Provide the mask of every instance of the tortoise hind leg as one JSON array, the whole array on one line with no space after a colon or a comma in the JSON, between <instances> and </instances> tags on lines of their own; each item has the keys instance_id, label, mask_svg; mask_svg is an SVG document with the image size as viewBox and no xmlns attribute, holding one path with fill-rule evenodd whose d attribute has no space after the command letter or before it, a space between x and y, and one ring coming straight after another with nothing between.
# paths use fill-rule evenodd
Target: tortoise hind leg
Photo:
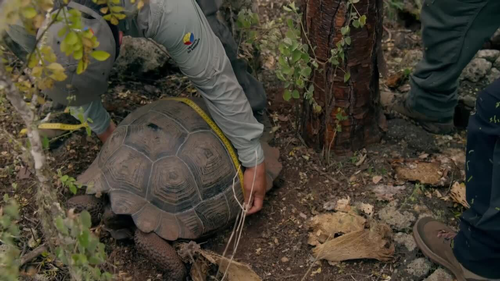
<instances>
[{"instance_id":1,"label":"tortoise hind leg","mask_svg":"<svg viewBox=\"0 0 500 281\"><path fill-rule=\"evenodd\" d=\"M187 271L182 261L181 261L173 247L166 241L154 233L147 234L137 229L134 238L137 250L162 270L166 272L167 280L178 281L182 281L186 279Z\"/></svg>"},{"instance_id":2,"label":"tortoise hind leg","mask_svg":"<svg viewBox=\"0 0 500 281\"><path fill-rule=\"evenodd\" d=\"M92 224L93 226L97 225L100 221L105 209L105 198L98 198L93 195L79 195L71 198L66 202L67 209L75 209L75 213L79 213L85 210L89 212L91 216Z\"/></svg>"}]
</instances>

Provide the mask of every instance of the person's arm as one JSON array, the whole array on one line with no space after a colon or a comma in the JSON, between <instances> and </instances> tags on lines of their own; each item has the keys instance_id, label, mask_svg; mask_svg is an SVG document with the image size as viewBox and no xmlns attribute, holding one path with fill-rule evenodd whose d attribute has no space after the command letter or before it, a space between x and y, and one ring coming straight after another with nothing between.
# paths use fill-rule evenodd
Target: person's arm
<instances>
[{"instance_id":1,"label":"person's arm","mask_svg":"<svg viewBox=\"0 0 500 281\"><path fill-rule=\"evenodd\" d=\"M253 167L263 162L264 158L262 149L259 140L263 131L263 125L258 122L253 115L250 105L234 73L229 60L220 41L212 31L203 13L194 0L176 0L170 1L152 0L147 10L141 11L139 18L140 23L144 17L146 23L144 35L163 45L184 74L189 78L205 99L212 117L217 124L238 151L239 158L244 167Z\"/></svg>"},{"instance_id":2,"label":"person's arm","mask_svg":"<svg viewBox=\"0 0 500 281\"><path fill-rule=\"evenodd\" d=\"M266 182L263 151L259 140L263 132L263 125L258 122L253 115L250 105L234 73L229 60L220 41L213 32L202 11L194 0L151 0L139 14L137 20L139 26L145 36L154 40L164 46L181 70L190 80L199 91L207 103L211 116L238 152L239 159L243 166L247 168L244 175L245 200L250 204L249 214L259 211L262 207L265 194ZM251 193L254 199L250 202L248 198Z\"/></svg>"}]
</instances>

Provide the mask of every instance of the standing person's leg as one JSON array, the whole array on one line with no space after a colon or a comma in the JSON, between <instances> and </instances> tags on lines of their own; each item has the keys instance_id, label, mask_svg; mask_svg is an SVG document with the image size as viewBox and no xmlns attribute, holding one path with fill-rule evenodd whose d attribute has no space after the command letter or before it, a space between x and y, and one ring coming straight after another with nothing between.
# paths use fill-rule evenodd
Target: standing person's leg
<instances>
[{"instance_id":1,"label":"standing person's leg","mask_svg":"<svg viewBox=\"0 0 500 281\"><path fill-rule=\"evenodd\" d=\"M453 129L453 120L454 110L457 103L457 96L458 78L463 70L482 46L485 41L491 37L500 25L500 0L477 0L473 1L457 0L425 0L421 13L422 29L422 37L424 48L424 58L416 67L410 78L411 90L406 100L395 106L395 110L419 122L427 130L434 133L447 133Z\"/></svg>"},{"instance_id":2,"label":"standing person's leg","mask_svg":"<svg viewBox=\"0 0 500 281\"><path fill-rule=\"evenodd\" d=\"M414 236L417 244L424 254L435 262L447 268L454 273L458 280L491 280L495 278L500 281L500 227L500 119L496 116L500 116L500 78L478 95L477 106L477 113L470 118L468 130L466 172L467 198L470 208L463 214L458 234L444 224L429 218L419 219L414 228Z\"/></svg>"},{"instance_id":3,"label":"standing person's leg","mask_svg":"<svg viewBox=\"0 0 500 281\"><path fill-rule=\"evenodd\" d=\"M238 47L228 27L219 21L216 15L222 2L221 0L197 0L198 4L203 11L213 31L222 43L239 83L242 87L258 120L266 107L267 101L265 90L262 84L247 71L247 66L246 62L238 58Z\"/></svg>"},{"instance_id":4,"label":"standing person's leg","mask_svg":"<svg viewBox=\"0 0 500 281\"><path fill-rule=\"evenodd\" d=\"M455 239L454 252L457 258L464 267L482 276L493 278L500 278L500 152L500 78L479 94L476 104L477 113L470 118L467 143L467 157L466 174L467 198L470 208L463 215L461 219L460 231Z\"/></svg>"}]
</instances>

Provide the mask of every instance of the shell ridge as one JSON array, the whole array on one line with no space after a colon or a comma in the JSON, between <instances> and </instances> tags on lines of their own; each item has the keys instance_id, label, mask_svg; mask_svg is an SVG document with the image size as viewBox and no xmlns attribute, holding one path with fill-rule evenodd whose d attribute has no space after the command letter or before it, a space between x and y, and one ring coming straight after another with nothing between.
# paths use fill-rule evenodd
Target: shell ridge
<instances>
[{"instance_id":1,"label":"shell ridge","mask_svg":"<svg viewBox=\"0 0 500 281\"><path fill-rule=\"evenodd\" d=\"M148 156L142 152L135 148L126 144L122 144L122 146L126 147L135 151L139 153L150 161L150 163L151 163L155 162Z\"/></svg>"},{"instance_id":2,"label":"shell ridge","mask_svg":"<svg viewBox=\"0 0 500 281\"><path fill-rule=\"evenodd\" d=\"M187 135L184 140L179 146L175 154L175 156L178 156L179 153L188 140L192 133L193 132L188 132Z\"/></svg>"},{"instance_id":3,"label":"shell ridge","mask_svg":"<svg viewBox=\"0 0 500 281\"><path fill-rule=\"evenodd\" d=\"M154 168L155 163L153 162L151 165L149 177L148 176L148 181L146 189L146 197L148 202L150 201L149 198L150 193L148 192L150 192L151 180Z\"/></svg>"},{"instance_id":4,"label":"shell ridge","mask_svg":"<svg viewBox=\"0 0 500 281\"><path fill-rule=\"evenodd\" d=\"M187 169L189 172L189 173L193 179L196 185L196 188L200 201L197 205L192 207L191 209L193 209L201 203L205 199L203 199L199 188L198 183L196 180L196 178L190 168L188 164L180 157L176 156L187 168Z\"/></svg>"},{"instance_id":5,"label":"shell ridge","mask_svg":"<svg viewBox=\"0 0 500 281\"><path fill-rule=\"evenodd\" d=\"M224 194L224 199L225 199L228 211L228 216L226 222L226 224L229 223L232 213L231 214L231 209L229 203L229 201L225 193Z\"/></svg>"},{"instance_id":6,"label":"shell ridge","mask_svg":"<svg viewBox=\"0 0 500 281\"><path fill-rule=\"evenodd\" d=\"M190 133L180 122L168 115L164 113L157 111L153 109L152 108L151 112L154 112L159 114L167 118L172 120L183 129L186 133Z\"/></svg>"},{"instance_id":7,"label":"shell ridge","mask_svg":"<svg viewBox=\"0 0 500 281\"><path fill-rule=\"evenodd\" d=\"M223 142L215 132L211 130L207 131L216 137L215 138L219 141L220 144L223 148L226 153L226 157L227 156L229 160L231 157L227 147L226 146ZM237 167L231 162L233 168L233 172L235 173L235 176L238 172Z\"/></svg>"}]
</instances>

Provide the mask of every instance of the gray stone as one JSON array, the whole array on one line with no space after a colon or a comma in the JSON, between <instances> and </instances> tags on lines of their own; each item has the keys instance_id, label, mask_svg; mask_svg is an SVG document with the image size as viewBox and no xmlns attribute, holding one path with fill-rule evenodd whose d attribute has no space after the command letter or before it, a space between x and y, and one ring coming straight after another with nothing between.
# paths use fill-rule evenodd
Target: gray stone
<instances>
[{"instance_id":1,"label":"gray stone","mask_svg":"<svg viewBox=\"0 0 500 281\"><path fill-rule=\"evenodd\" d=\"M442 268L440 268L436 270L428 277L423 281L453 281L454 279L452 275L446 270Z\"/></svg>"},{"instance_id":2,"label":"gray stone","mask_svg":"<svg viewBox=\"0 0 500 281\"><path fill-rule=\"evenodd\" d=\"M412 235L404 233L398 232L400 233L396 233L394 239L395 240L397 244L404 245L410 252L414 250L417 246L415 241Z\"/></svg>"},{"instance_id":3,"label":"gray stone","mask_svg":"<svg viewBox=\"0 0 500 281\"><path fill-rule=\"evenodd\" d=\"M483 58L491 62L495 62L500 55L500 51L498 50L480 50L477 54L476 58Z\"/></svg>"},{"instance_id":4,"label":"gray stone","mask_svg":"<svg viewBox=\"0 0 500 281\"><path fill-rule=\"evenodd\" d=\"M496 80L500 78L500 71L498 69L494 68L492 68L490 72L487 76L486 78L489 84L493 83Z\"/></svg>"},{"instance_id":5,"label":"gray stone","mask_svg":"<svg viewBox=\"0 0 500 281\"><path fill-rule=\"evenodd\" d=\"M483 58L474 58L464 70L462 74L463 78L475 83L478 82L488 74L492 66L492 63Z\"/></svg>"},{"instance_id":6,"label":"gray stone","mask_svg":"<svg viewBox=\"0 0 500 281\"><path fill-rule=\"evenodd\" d=\"M474 108L476 103L476 97L469 95L462 97L461 99L462 101L467 107Z\"/></svg>"},{"instance_id":7,"label":"gray stone","mask_svg":"<svg viewBox=\"0 0 500 281\"><path fill-rule=\"evenodd\" d=\"M417 63L423 59L423 52L415 49L416 50L409 50L405 55L403 59L403 66L406 67L411 68L415 67Z\"/></svg>"},{"instance_id":8,"label":"gray stone","mask_svg":"<svg viewBox=\"0 0 500 281\"><path fill-rule=\"evenodd\" d=\"M158 71L168 62L169 57L162 48L148 40L143 38L132 38L127 36L123 38L120 54L115 63L115 70L120 74L132 75L132 76L144 74L149 72Z\"/></svg>"},{"instance_id":9,"label":"gray stone","mask_svg":"<svg viewBox=\"0 0 500 281\"><path fill-rule=\"evenodd\" d=\"M401 212L397 209L397 200L395 200L379 211L379 218L393 228L397 230L401 230L408 229L416 219L413 213L407 211Z\"/></svg>"},{"instance_id":10,"label":"gray stone","mask_svg":"<svg viewBox=\"0 0 500 281\"><path fill-rule=\"evenodd\" d=\"M500 57L498 58L497 59L493 64L494 67L496 68L500 68Z\"/></svg>"},{"instance_id":11,"label":"gray stone","mask_svg":"<svg viewBox=\"0 0 500 281\"><path fill-rule=\"evenodd\" d=\"M426 276L429 272L431 268L431 263L425 258L419 258L414 260L406 267L406 272L416 277L422 277Z\"/></svg>"}]
</instances>

